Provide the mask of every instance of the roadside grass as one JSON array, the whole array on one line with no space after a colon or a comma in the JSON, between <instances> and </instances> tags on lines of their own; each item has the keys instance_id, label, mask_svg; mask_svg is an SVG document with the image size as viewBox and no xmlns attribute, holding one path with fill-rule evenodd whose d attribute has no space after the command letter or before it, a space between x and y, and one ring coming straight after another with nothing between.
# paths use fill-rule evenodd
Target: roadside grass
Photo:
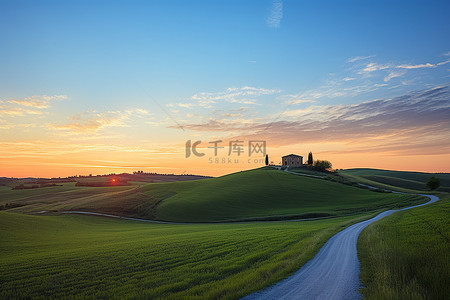
<instances>
[{"instance_id":1,"label":"roadside grass","mask_svg":"<svg viewBox=\"0 0 450 300\"><path fill-rule=\"evenodd\" d=\"M448 299L450 292L450 196L446 194L440 194L441 200L433 204L396 213L370 225L361 234L358 241L358 254L361 264L361 273L360 277L365 287L361 290L365 299Z\"/></svg>"},{"instance_id":2,"label":"roadside grass","mask_svg":"<svg viewBox=\"0 0 450 300\"><path fill-rule=\"evenodd\" d=\"M424 197L393 194L385 195L326 180L299 176L271 169L265 168L235 173L217 178L176 182L114 187L75 187L71 184L67 184L63 187L55 187L32 190L0 190L2 202L17 205L7 211L11 212L32 213L43 211L53 211L76 210L105 213L123 216L179 222L216 222L246 220L288 219L326 217L334 217L374 212L380 210L407 206L424 202Z\"/></svg>"},{"instance_id":3,"label":"roadside grass","mask_svg":"<svg viewBox=\"0 0 450 300\"><path fill-rule=\"evenodd\" d=\"M204 224L174 225L145 223L87 216L37 216L0 212L0 298L101 298L236 299L274 283L290 275L315 255L318 250L333 234L354 222L361 221L369 216L346 217L323 220L296 222L270 222L227 224Z\"/></svg>"}]
</instances>

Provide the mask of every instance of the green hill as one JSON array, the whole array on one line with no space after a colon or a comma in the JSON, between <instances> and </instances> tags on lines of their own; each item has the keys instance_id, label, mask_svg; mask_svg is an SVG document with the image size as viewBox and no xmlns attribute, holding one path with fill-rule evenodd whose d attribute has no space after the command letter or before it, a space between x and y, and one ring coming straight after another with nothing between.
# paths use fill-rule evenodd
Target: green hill
<instances>
[{"instance_id":1,"label":"green hill","mask_svg":"<svg viewBox=\"0 0 450 300\"><path fill-rule=\"evenodd\" d=\"M338 172L356 181L368 184L387 188L394 187L399 187L405 189L424 191L429 189L425 186L427 181L432 175L440 179L441 186L437 191L446 192L450 192L450 173L429 173L417 172L397 171L363 168L342 170Z\"/></svg>"},{"instance_id":2,"label":"green hill","mask_svg":"<svg viewBox=\"0 0 450 300\"><path fill-rule=\"evenodd\" d=\"M0 191L2 205L8 203L7 210L12 212L33 213L44 211L57 212L69 210L75 210L106 213L124 216L179 222L216 222L244 220L330 217L370 212L381 209L403 206L422 201L419 197L386 193L379 193L321 179L299 176L276 170L265 168L230 174L222 177L192 181L148 184L137 186L111 187L51 187L43 189L41 194L36 191L16 190Z\"/></svg>"},{"instance_id":3,"label":"green hill","mask_svg":"<svg viewBox=\"0 0 450 300\"><path fill-rule=\"evenodd\" d=\"M153 184L145 187L147 193L153 195L160 195L164 192L174 193L161 201L156 210L155 215L157 219L163 220L193 222L220 221L275 217L291 217L295 218L310 217L336 216L357 213L406 204L413 196L384 193L378 193L325 180L294 175L280 171L265 169L258 169L232 174L217 178L193 182L180 182L165 184Z\"/></svg>"}]
</instances>

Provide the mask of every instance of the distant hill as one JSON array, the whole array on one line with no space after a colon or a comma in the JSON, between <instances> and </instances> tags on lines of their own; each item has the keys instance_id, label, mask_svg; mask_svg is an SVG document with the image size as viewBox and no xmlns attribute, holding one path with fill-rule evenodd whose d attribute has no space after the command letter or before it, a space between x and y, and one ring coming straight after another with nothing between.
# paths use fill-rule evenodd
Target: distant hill
<instances>
[{"instance_id":1,"label":"distant hill","mask_svg":"<svg viewBox=\"0 0 450 300\"><path fill-rule=\"evenodd\" d=\"M355 168L353 169L340 170L339 173L349 176L354 180L368 184L376 185L386 185L387 188L392 187L398 187L407 189L423 191L428 190L426 183L431 176L439 177L441 186L437 191L450 192L450 173L428 173L420 172L398 171L364 168Z\"/></svg>"},{"instance_id":2,"label":"distant hill","mask_svg":"<svg viewBox=\"0 0 450 300\"><path fill-rule=\"evenodd\" d=\"M90 176L75 176L59 178L38 178L28 177L26 178L0 177L0 186L9 186L14 187L21 184L45 184L56 183L79 182L83 183L90 182L106 182L114 178L124 182L130 181L155 183L162 182L170 182L181 181L196 180L208 178L212 178L209 176L186 174L181 175L152 173L134 173L132 174L126 173L120 174L113 174Z\"/></svg>"}]
</instances>

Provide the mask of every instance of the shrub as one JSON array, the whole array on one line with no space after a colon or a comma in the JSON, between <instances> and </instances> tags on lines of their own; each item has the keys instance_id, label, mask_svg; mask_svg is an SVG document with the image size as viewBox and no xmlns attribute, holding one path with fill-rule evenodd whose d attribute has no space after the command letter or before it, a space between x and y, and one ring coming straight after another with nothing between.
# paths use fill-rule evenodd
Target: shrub
<instances>
[{"instance_id":1,"label":"shrub","mask_svg":"<svg viewBox=\"0 0 450 300\"><path fill-rule=\"evenodd\" d=\"M316 160L314 164L314 169L318 170L319 171L324 171L332 168L332 163L326 160Z\"/></svg>"},{"instance_id":2,"label":"shrub","mask_svg":"<svg viewBox=\"0 0 450 300\"><path fill-rule=\"evenodd\" d=\"M430 189L430 190L434 190L438 188L440 185L440 179L433 176L429 178L426 184Z\"/></svg>"}]
</instances>

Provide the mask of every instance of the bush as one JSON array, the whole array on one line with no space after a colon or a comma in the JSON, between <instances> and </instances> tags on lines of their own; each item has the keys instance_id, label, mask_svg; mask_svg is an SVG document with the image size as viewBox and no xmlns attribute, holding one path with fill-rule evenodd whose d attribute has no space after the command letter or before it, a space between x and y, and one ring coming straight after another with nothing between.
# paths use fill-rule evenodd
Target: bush
<instances>
[{"instance_id":1,"label":"bush","mask_svg":"<svg viewBox=\"0 0 450 300\"><path fill-rule=\"evenodd\" d=\"M429 178L426 184L430 189L430 190L434 190L438 188L440 186L440 182L439 178L437 178L433 176Z\"/></svg>"},{"instance_id":2,"label":"bush","mask_svg":"<svg viewBox=\"0 0 450 300\"><path fill-rule=\"evenodd\" d=\"M326 160L316 160L314 164L314 169L318 170L319 171L324 171L332 168L332 163Z\"/></svg>"}]
</instances>

